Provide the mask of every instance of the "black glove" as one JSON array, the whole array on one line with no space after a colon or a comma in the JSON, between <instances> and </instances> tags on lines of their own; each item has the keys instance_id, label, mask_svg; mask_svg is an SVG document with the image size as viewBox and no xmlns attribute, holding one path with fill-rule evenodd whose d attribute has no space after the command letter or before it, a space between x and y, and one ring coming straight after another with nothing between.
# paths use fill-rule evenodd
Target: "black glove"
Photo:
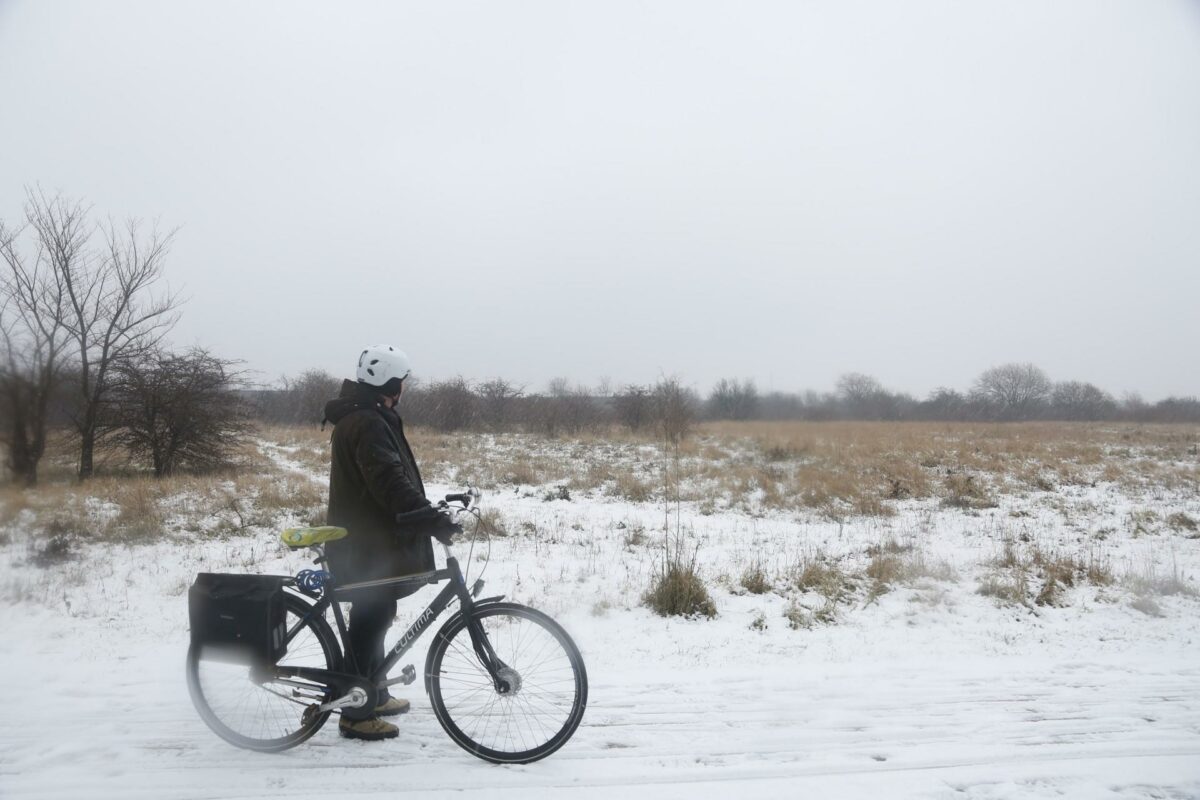
<instances>
[{"instance_id":1,"label":"black glove","mask_svg":"<svg viewBox=\"0 0 1200 800\"><path fill-rule=\"evenodd\" d=\"M442 544L447 546L453 543L453 535L462 533L463 529L462 525L454 521L450 515L441 512L432 524L430 530L430 535Z\"/></svg>"}]
</instances>

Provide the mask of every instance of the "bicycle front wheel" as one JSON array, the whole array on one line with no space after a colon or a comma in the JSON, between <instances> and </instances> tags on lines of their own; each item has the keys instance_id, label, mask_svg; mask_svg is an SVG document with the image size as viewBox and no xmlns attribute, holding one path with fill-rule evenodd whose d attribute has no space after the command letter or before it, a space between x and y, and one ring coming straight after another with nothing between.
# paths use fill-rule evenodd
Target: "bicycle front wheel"
<instances>
[{"instance_id":1,"label":"bicycle front wheel","mask_svg":"<svg viewBox=\"0 0 1200 800\"><path fill-rule=\"evenodd\" d=\"M307 711L309 705L321 702L320 695L328 695L327 687L300 680L287 683L256 674L255 667L206 657L200 648L191 647L187 659L187 682L193 703L207 725L218 735L235 746L263 752L276 752L295 746L313 735L328 719L330 711L314 714ZM289 632L296 629L278 666L312 667L334 671L340 670L342 655L336 637L325 619L311 614L311 604L289 592L285 597L286 621Z\"/></svg>"},{"instance_id":2,"label":"bicycle front wheel","mask_svg":"<svg viewBox=\"0 0 1200 800\"><path fill-rule=\"evenodd\" d=\"M465 614L450 620L438 633L430 647L426 668L426 681L435 715L450 737L463 748L485 760L500 763L530 763L553 753L569 739L580 723L587 701L587 677L582 657L570 637L554 620L539 611L513 603L492 603L476 608L473 613L500 662L506 690L501 693L476 655Z\"/></svg>"}]
</instances>

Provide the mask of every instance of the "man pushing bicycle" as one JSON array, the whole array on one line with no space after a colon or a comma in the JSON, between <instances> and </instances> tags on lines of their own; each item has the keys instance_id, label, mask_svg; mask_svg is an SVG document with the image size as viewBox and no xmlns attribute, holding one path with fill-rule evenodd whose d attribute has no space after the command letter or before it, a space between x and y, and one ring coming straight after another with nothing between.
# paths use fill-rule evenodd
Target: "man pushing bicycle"
<instances>
[{"instance_id":1,"label":"man pushing bicycle","mask_svg":"<svg viewBox=\"0 0 1200 800\"><path fill-rule=\"evenodd\" d=\"M328 525L347 528L353 536L327 545L328 564L343 585L377 581L435 569L431 535L445 541L460 528L429 502L397 408L411 369L407 354L389 345L374 345L363 350L358 361L356 381L344 380L339 396L325 404L325 419L333 423L328 514ZM415 592L420 586L391 583L355 588L344 595L352 604L349 616L347 666L363 676L370 676L384 661L384 638L396 615L396 600ZM407 713L410 702L392 696L381 686L375 708L343 708L339 728L343 736L367 740L380 740L397 736L399 728L379 718ZM401 514L416 522L399 527L395 519Z\"/></svg>"}]
</instances>

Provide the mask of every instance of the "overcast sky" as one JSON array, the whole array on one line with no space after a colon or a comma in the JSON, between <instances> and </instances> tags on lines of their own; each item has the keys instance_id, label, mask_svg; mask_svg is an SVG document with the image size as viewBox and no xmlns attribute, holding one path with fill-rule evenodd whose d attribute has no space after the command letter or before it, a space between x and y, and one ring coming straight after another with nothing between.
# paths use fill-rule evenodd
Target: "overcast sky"
<instances>
[{"instance_id":1,"label":"overcast sky","mask_svg":"<svg viewBox=\"0 0 1200 800\"><path fill-rule=\"evenodd\" d=\"M1183 0L750 2L434 3L67 2L0 0L0 219L17 220L27 183L89 200L99 215L137 216L179 228L169 263L170 280L190 297L173 340L244 360L267 380L317 366L347 376L365 343L389 342L408 350L423 377L504 375L537 389L555 375L592 384L605 375L617 384L676 373L702 391L723 375L755 378L762 389L830 388L843 371L869 372L890 387L922 395L939 384L965 388L983 368L1007 361L1034 361L1057 379L1088 379L1115 393L1138 389L1150 399L1200 390L1200 4Z\"/></svg>"}]
</instances>

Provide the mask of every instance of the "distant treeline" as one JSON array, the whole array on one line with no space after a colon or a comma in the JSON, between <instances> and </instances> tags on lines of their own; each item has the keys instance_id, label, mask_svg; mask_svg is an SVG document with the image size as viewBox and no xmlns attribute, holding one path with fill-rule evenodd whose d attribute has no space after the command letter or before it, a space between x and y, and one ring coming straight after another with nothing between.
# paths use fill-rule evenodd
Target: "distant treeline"
<instances>
[{"instance_id":1,"label":"distant treeline","mask_svg":"<svg viewBox=\"0 0 1200 800\"><path fill-rule=\"evenodd\" d=\"M1200 423L1200 398L1175 396L1151 404L1132 394L1119 399L1088 382L1054 381L1032 364L1005 364L984 371L967 391L940 387L923 399L885 389L875 378L854 372L840 377L833 392L760 392L752 380L722 379L704 396L672 378L652 384L591 388L556 379L542 391L532 391L501 378L472 382L463 378L411 383L401 402L405 422L441 430L523 430L551 435L577 433L616 424L634 431L685 428L697 420L1028 421L1035 420ZM324 403L337 394L341 381L322 371L310 371L273 389L253 392L253 404L262 420L285 424L318 423Z\"/></svg>"}]
</instances>

